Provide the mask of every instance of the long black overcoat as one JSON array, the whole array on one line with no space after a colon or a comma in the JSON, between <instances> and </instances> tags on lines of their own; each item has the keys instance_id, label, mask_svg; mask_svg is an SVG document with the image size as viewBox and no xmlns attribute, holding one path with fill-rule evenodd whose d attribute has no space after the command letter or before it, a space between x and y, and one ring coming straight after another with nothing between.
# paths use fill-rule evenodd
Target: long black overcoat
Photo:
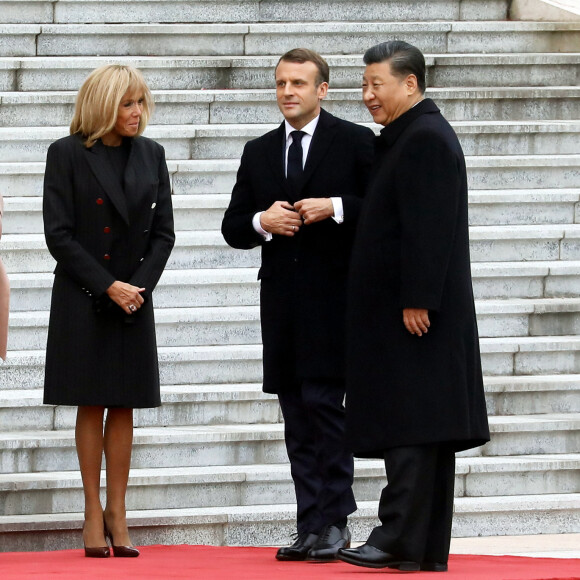
<instances>
[{"instance_id":1,"label":"long black overcoat","mask_svg":"<svg viewBox=\"0 0 580 580\"><path fill-rule=\"evenodd\" d=\"M355 456L382 458L385 448L450 441L459 450L481 445L489 438L469 256L467 179L464 156L455 133L431 99L425 99L383 129L375 144L375 164L359 221L353 251L349 284L347 319L347 434ZM432 326L422 337L410 334L403 325L403 308L427 308Z\"/></svg>"},{"instance_id":2,"label":"long black overcoat","mask_svg":"<svg viewBox=\"0 0 580 580\"><path fill-rule=\"evenodd\" d=\"M163 147L144 137L133 138L124 177L124 191L108 161L105 148L100 141L90 148L85 148L80 137L73 135L56 141L48 149L44 186L43 211L47 246L57 262L53 288L46 358L44 402L50 404L120 407L151 407L160 405L158 364L151 294L161 275L174 243L173 218L170 185ZM144 305L134 314L126 315L104 292L116 280L146 288Z\"/></svg>"},{"instance_id":3,"label":"long black overcoat","mask_svg":"<svg viewBox=\"0 0 580 580\"><path fill-rule=\"evenodd\" d=\"M373 133L368 129L337 118L322 110L308 153L300 199L326 197L342 197L344 209L344 221L341 225L331 219L305 226L293 237L275 235L268 243L253 228L252 219L256 212L266 210L276 201L295 202L286 184L284 166L285 125L246 144L229 206L223 219L222 232L228 244L235 248L248 249L261 245L262 261L258 276L261 281L260 299L264 373L263 388L265 392L276 393L293 388L298 380L306 378L344 379L344 326L347 270L355 227L367 182L372 156Z\"/></svg>"}]
</instances>

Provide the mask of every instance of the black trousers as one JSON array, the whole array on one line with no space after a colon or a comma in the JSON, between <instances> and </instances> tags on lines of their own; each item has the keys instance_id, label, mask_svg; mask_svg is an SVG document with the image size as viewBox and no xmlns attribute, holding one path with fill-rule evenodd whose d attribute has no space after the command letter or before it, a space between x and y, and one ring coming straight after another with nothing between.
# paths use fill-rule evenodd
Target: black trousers
<instances>
[{"instance_id":1,"label":"black trousers","mask_svg":"<svg viewBox=\"0 0 580 580\"><path fill-rule=\"evenodd\" d=\"M384 551L410 561L446 563L448 560L453 512L455 465L455 452L449 444L426 445L394 448L384 451L388 485L382 491L379 506L379 517L381 524L372 531L367 543Z\"/></svg>"},{"instance_id":2,"label":"black trousers","mask_svg":"<svg viewBox=\"0 0 580 580\"><path fill-rule=\"evenodd\" d=\"M296 389L278 394L285 423L285 441L295 488L297 505L297 530L299 534L312 532L317 533L327 524L346 524L346 517L357 509L352 489L354 465L352 455L345 446L344 433L344 399L345 389L343 381L327 380L303 380Z\"/></svg>"}]
</instances>

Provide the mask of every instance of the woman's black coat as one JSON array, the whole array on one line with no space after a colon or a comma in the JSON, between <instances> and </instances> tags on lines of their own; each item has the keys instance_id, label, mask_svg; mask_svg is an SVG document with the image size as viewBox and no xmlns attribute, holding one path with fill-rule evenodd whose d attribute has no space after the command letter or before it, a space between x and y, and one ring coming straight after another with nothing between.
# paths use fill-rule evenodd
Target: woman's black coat
<instances>
[{"instance_id":1,"label":"woman's black coat","mask_svg":"<svg viewBox=\"0 0 580 580\"><path fill-rule=\"evenodd\" d=\"M349 441L356 456L383 458L382 451L391 447L450 442L459 450L481 445L489 439L469 257L467 179L463 153L455 133L431 100L425 99L383 129L377 139L375 164L359 220L350 269L347 316L347 429ZM410 334L403 325L403 308L424 308L429 310L431 328L421 337Z\"/></svg>"},{"instance_id":2,"label":"woman's black coat","mask_svg":"<svg viewBox=\"0 0 580 580\"><path fill-rule=\"evenodd\" d=\"M173 219L170 185L163 148L152 140L142 137L131 139L129 157L124 176L124 192L108 160L105 148L99 140L91 149L84 146L80 137L74 135L55 141L48 150L44 186L43 211L47 246L57 262L52 297L46 360L45 387L45 404L94 405L116 407L151 407L160 405L158 368L153 309L151 294L162 273L174 243ZM143 306L134 314L128 316L104 293L116 279L145 289Z\"/></svg>"}]
</instances>

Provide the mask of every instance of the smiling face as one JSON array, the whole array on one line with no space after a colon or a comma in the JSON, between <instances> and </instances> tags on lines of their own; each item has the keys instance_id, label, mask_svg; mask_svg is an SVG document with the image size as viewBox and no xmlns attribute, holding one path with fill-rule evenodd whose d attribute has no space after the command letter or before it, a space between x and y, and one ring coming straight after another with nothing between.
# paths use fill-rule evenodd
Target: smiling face
<instances>
[{"instance_id":1,"label":"smiling face","mask_svg":"<svg viewBox=\"0 0 580 580\"><path fill-rule=\"evenodd\" d=\"M107 135L103 136L102 140L105 145L116 146L120 145L123 137L133 137L138 134L141 117L143 113L144 101L143 95L135 92L127 91L123 96L119 105L118 109L116 122L113 128Z\"/></svg>"},{"instance_id":2,"label":"smiling face","mask_svg":"<svg viewBox=\"0 0 580 580\"><path fill-rule=\"evenodd\" d=\"M328 84L324 81L317 86L318 68L313 62L308 61L300 63L281 61L276 68L276 86L277 104L284 117L294 129L300 130L320 113L320 102L327 94Z\"/></svg>"},{"instance_id":3,"label":"smiling face","mask_svg":"<svg viewBox=\"0 0 580 580\"><path fill-rule=\"evenodd\" d=\"M376 123L386 126L407 111L423 97L417 86L416 76L411 74L406 77L396 76L392 73L390 61L384 61L367 65L364 73L362 89L364 102Z\"/></svg>"}]
</instances>

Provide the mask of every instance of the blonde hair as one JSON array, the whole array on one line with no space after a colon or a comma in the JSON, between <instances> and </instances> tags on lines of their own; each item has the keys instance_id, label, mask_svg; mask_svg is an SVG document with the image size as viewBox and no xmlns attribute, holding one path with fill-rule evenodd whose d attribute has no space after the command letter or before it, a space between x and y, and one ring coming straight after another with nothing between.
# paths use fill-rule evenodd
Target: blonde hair
<instances>
[{"instance_id":1,"label":"blonde hair","mask_svg":"<svg viewBox=\"0 0 580 580\"><path fill-rule=\"evenodd\" d=\"M79 90L76 101L74 114L70 127L70 134L80 134L84 139L84 143L87 148L92 147L97 140L112 131L117 121L118 109L124 95L128 92L132 94L137 93L143 98L143 110L140 120L138 135L143 133L154 107L153 98L141 72L134 67L123 65L105 65L92 71Z\"/></svg>"}]
</instances>

